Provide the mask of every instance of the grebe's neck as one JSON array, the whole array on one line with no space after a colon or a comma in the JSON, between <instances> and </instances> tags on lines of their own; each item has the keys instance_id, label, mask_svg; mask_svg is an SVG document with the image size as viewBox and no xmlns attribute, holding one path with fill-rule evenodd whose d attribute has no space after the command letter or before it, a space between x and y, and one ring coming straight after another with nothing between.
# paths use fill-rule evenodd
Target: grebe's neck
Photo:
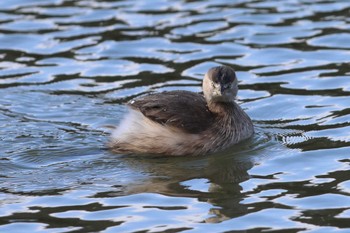
<instances>
[{"instance_id":1,"label":"grebe's neck","mask_svg":"<svg viewBox=\"0 0 350 233\"><path fill-rule=\"evenodd\" d=\"M231 115L234 110L238 107L239 109L239 107L234 101L230 102L225 102L209 101L208 104L208 109L212 112L218 115Z\"/></svg>"},{"instance_id":2,"label":"grebe's neck","mask_svg":"<svg viewBox=\"0 0 350 233\"><path fill-rule=\"evenodd\" d=\"M231 130L235 131L236 134L240 134L240 132L244 132L252 128L252 123L250 118L236 102L232 101L228 102L208 102L208 109L216 115L216 126L219 127L219 131L224 131Z\"/></svg>"}]
</instances>

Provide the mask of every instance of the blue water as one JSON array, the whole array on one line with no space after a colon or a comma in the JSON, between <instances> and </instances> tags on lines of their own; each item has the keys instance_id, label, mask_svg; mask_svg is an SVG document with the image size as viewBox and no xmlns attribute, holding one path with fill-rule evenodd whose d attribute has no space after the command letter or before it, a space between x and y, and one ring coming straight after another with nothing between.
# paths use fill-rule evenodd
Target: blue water
<instances>
[{"instance_id":1,"label":"blue water","mask_svg":"<svg viewBox=\"0 0 350 233\"><path fill-rule=\"evenodd\" d=\"M0 3L0 232L289 232L350 232L350 2L346 0L286 0L188 1L172 0L133 1L101 0L7 0ZM229 65L236 69L239 82L238 101L254 121L256 132L253 138L228 150L210 156L169 158L130 156L110 153L105 147L111 131L109 126L118 124L127 110L124 105L128 100L143 94L168 90L180 90L200 91L202 77L208 69L219 64Z\"/></svg>"}]
</instances>

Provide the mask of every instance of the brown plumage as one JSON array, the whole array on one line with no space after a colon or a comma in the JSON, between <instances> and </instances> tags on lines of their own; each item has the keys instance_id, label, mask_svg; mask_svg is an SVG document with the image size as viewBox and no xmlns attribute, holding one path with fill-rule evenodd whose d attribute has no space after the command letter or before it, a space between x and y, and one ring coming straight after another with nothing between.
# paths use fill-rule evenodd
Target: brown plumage
<instances>
[{"instance_id":1,"label":"brown plumage","mask_svg":"<svg viewBox=\"0 0 350 233\"><path fill-rule=\"evenodd\" d=\"M208 108L204 96L197 93L186 91L172 91L170 92L166 92L153 94L131 101L128 105L132 108L141 112L145 116L150 119L163 125L177 128L189 133L198 133L204 130L210 126L214 119L214 115Z\"/></svg>"},{"instance_id":2,"label":"brown plumage","mask_svg":"<svg viewBox=\"0 0 350 233\"><path fill-rule=\"evenodd\" d=\"M197 93L186 91L174 91L152 94L133 100L128 104L130 109L129 113L113 133L109 146L111 150L117 153L144 153L174 155L196 155L209 153L225 149L230 146L250 137L254 131L252 122L248 116L234 101L238 89L236 75L232 68L225 66L219 66L209 70L205 76L203 83L203 88L204 96Z\"/></svg>"}]
</instances>

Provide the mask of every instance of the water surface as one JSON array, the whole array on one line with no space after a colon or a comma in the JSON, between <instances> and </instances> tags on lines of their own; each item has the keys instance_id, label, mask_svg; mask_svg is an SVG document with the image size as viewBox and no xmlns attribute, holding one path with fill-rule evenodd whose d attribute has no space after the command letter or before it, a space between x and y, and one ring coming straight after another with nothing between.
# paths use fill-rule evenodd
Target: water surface
<instances>
[{"instance_id":1,"label":"water surface","mask_svg":"<svg viewBox=\"0 0 350 233\"><path fill-rule=\"evenodd\" d=\"M0 3L0 232L288 232L350 232L350 49L350 4L347 0L227 1L181 1L159 0L152 1L54 0L8 0ZM200 91L202 77L208 69L219 64L230 65L236 69L240 88L238 101L255 122L256 133L253 138L228 150L214 155L198 157L164 158L129 156L113 154L104 148L110 133L109 125L117 125L127 111L123 104L132 98L155 91L180 90Z\"/></svg>"}]
</instances>

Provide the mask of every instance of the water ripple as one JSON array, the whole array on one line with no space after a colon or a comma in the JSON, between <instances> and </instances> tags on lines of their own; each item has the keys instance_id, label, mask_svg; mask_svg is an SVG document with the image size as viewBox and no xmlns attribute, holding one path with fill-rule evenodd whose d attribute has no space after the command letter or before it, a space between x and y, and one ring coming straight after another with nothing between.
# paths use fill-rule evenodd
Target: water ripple
<instances>
[{"instance_id":1,"label":"water ripple","mask_svg":"<svg viewBox=\"0 0 350 233\"><path fill-rule=\"evenodd\" d=\"M14 0L0 2L0 184L0 232L125 232L146 231L227 232L232 231L349 232L349 204L350 92L349 77L349 4L348 0L330 1L265 0L261 1L178 1L160 0L150 1L78 0ZM229 65L236 69L240 88L237 100L254 121L256 133L253 138L226 151L210 156L183 158L162 158L116 155L105 150L111 127L117 125L127 110L122 104L134 97L156 91L183 90L200 91L201 81L207 69L221 64Z\"/></svg>"}]
</instances>

